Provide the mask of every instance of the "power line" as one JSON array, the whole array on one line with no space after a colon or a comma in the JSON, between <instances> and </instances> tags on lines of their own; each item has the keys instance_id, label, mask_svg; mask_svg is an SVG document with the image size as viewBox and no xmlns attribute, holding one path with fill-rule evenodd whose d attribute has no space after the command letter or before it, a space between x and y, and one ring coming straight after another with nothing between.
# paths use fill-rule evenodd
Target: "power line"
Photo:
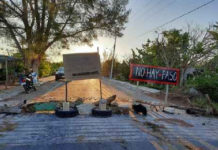
<instances>
[{"instance_id":1,"label":"power line","mask_svg":"<svg viewBox=\"0 0 218 150\"><path fill-rule=\"evenodd\" d=\"M137 11L142 13L139 14L134 16L134 19L132 16L132 21L130 22L136 22L134 21L138 19L143 17L142 16L142 15L147 14L151 14L153 9L154 11L156 7L157 9L156 5L160 6L160 3L165 1L161 0L156 1L156 3L151 3L154 1L151 0L147 2L145 6L148 6L141 9L144 9L141 11ZM134 28L134 24L130 24L129 27L132 27L130 29ZM139 19L141 20L143 19Z\"/></svg>"},{"instance_id":2,"label":"power line","mask_svg":"<svg viewBox=\"0 0 218 150\"><path fill-rule=\"evenodd\" d=\"M164 10L175 3L177 0L173 0L171 1L164 6L160 8L155 12L146 18L145 17L142 21L146 20L147 19L148 20L159 14L160 12L164 12L162 11Z\"/></svg>"},{"instance_id":3,"label":"power line","mask_svg":"<svg viewBox=\"0 0 218 150\"><path fill-rule=\"evenodd\" d=\"M138 36L139 37L140 37L148 33L150 33L162 27L175 21L189 14L202 8L202 7L206 7L205 6L210 4L211 3L215 1L216 0L212 0L199 6L183 14L168 21L163 24L152 29Z\"/></svg>"},{"instance_id":4,"label":"power line","mask_svg":"<svg viewBox=\"0 0 218 150\"><path fill-rule=\"evenodd\" d=\"M147 1L147 3L144 6L146 6L141 8L140 10L137 11L134 15L133 15L132 20L134 20L140 17L142 15L147 11L147 8L151 8L152 7L152 5L150 6L150 4L152 4L153 1L152 0ZM161 0L160 0L161 1ZM149 6L150 6L150 7ZM140 13L141 12L141 13Z\"/></svg>"}]
</instances>

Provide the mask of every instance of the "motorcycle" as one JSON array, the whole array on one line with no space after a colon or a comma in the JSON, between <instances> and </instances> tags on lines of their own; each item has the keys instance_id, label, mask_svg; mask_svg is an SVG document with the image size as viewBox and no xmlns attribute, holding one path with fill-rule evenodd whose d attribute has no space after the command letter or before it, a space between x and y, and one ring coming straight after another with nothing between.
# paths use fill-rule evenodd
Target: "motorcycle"
<instances>
[{"instance_id":1,"label":"motorcycle","mask_svg":"<svg viewBox=\"0 0 218 150\"><path fill-rule=\"evenodd\" d=\"M30 93L31 89L32 90L36 91L36 88L34 84L32 75L31 74L29 75L22 78L21 77L21 82L20 80L21 84L20 82L21 86L23 86L24 89L27 94Z\"/></svg>"}]
</instances>

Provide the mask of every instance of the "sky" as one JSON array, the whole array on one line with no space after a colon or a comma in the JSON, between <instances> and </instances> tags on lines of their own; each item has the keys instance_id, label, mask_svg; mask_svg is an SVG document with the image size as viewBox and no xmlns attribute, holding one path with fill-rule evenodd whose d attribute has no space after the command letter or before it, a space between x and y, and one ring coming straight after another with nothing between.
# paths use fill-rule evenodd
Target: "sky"
<instances>
[{"instance_id":1,"label":"sky","mask_svg":"<svg viewBox=\"0 0 218 150\"><path fill-rule=\"evenodd\" d=\"M157 33L153 32L148 32L172 19L181 15L201 5L210 1L211 0L129 0L128 8L131 12L128 23L126 24L126 28L123 32L123 37L117 39L116 48L115 54L119 60L124 59L131 55L131 49L140 48L142 44L146 42L148 38L153 39L157 37ZM158 32L165 30L174 28L183 29L187 28L187 24L191 24L193 27L198 26L202 28L206 28L210 25L215 23L218 19L218 0L215 0L214 2L190 14L179 19L174 22L169 24L158 30ZM102 37L100 36L97 41L93 41L93 46L91 47L83 45L71 45L69 50L60 52L61 54L66 53L78 52L97 51L97 47L99 47L100 54L102 55L103 51L111 52L113 48L114 42L114 37ZM49 58L55 61L62 61L62 56L55 57L53 56Z\"/></svg>"},{"instance_id":2,"label":"sky","mask_svg":"<svg viewBox=\"0 0 218 150\"><path fill-rule=\"evenodd\" d=\"M123 31L124 35L123 37L117 39L116 48L115 54L119 60L125 59L131 55L131 49L140 48L142 44L146 42L148 38L153 39L157 37L157 33L153 32L148 32L172 19L181 15L201 5L210 1L211 0L129 0L128 8L131 12L128 23L127 22L125 31ZM218 20L218 0L216 0L208 5L174 22L169 24L158 30L158 32L169 29L175 28L182 29L186 29L188 24L194 27L198 26L203 29L209 27L209 25L216 23ZM71 50L67 51L67 53L75 52L92 51L96 51L98 46L101 54L102 54L105 49L108 53L113 50L114 40L113 36L109 38L105 37L99 37L97 41L94 41L93 47L83 46L71 46Z\"/></svg>"}]
</instances>

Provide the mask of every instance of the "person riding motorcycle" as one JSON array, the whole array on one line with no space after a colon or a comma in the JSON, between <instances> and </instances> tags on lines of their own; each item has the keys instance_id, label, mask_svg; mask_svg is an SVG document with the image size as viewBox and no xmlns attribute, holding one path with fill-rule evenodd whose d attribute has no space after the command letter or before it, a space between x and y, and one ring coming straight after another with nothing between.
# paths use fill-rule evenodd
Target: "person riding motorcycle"
<instances>
[{"instance_id":1,"label":"person riding motorcycle","mask_svg":"<svg viewBox=\"0 0 218 150\"><path fill-rule=\"evenodd\" d=\"M20 77L21 86L22 84L26 93L30 93L28 92L32 89L36 91L36 89L34 85L35 84L37 83L37 74L38 73L34 72L31 68L30 71L26 71L26 73L24 76L23 73Z\"/></svg>"}]
</instances>

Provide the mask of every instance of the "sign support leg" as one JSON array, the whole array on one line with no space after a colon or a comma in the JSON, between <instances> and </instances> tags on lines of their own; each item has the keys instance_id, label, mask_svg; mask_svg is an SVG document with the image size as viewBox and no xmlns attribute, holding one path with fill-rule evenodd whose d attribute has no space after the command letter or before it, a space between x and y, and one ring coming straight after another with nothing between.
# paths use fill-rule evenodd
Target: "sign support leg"
<instances>
[{"instance_id":1,"label":"sign support leg","mask_svg":"<svg viewBox=\"0 0 218 150\"><path fill-rule=\"evenodd\" d=\"M139 81L137 81L137 88L139 85Z\"/></svg>"},{"instance_id":2,"label":"sign support leg","mask_svg":"<svg viewBox=\"0 0 218 150\"><path fill-rule=\"evenodd\" d=\"M168 99L168 95L169 89L169 85L167 83L166 87L165 100L165 106L167 106L167 105L168 101L167 103Z\"/></svg>"},{"instance_id":3,"label":"sign support leg","mask_svg":"<svg viewBox=\"0 0 218 150\"><path fill-rule=\"evenodd\" d=\"M102 99L102 90L101 79L99 79L100 87L100 99Z\"/></svg>"},{"instance_id":4,"label":"sign support leg","mask_svg":"<svg viewBox=\"0 0 218 150\"><path fill-rule=\"evenodd\" d=\"M68 84L66 80L65 82L65 100L67 103L68 99L68 89L67 86L68 88L67 84Z\"/></svg>"},{"instance_id":5,"label":"sign support leg","mask_svg":"<svg viewBox=\"0 0 218 150\"><path fill-rule=\"evenodd\" d=\"M140 92L139 91L139 81L136 82L137 86L136 91L136 96L135 96L138 100Z\"/></svg>"}]
</instances>

